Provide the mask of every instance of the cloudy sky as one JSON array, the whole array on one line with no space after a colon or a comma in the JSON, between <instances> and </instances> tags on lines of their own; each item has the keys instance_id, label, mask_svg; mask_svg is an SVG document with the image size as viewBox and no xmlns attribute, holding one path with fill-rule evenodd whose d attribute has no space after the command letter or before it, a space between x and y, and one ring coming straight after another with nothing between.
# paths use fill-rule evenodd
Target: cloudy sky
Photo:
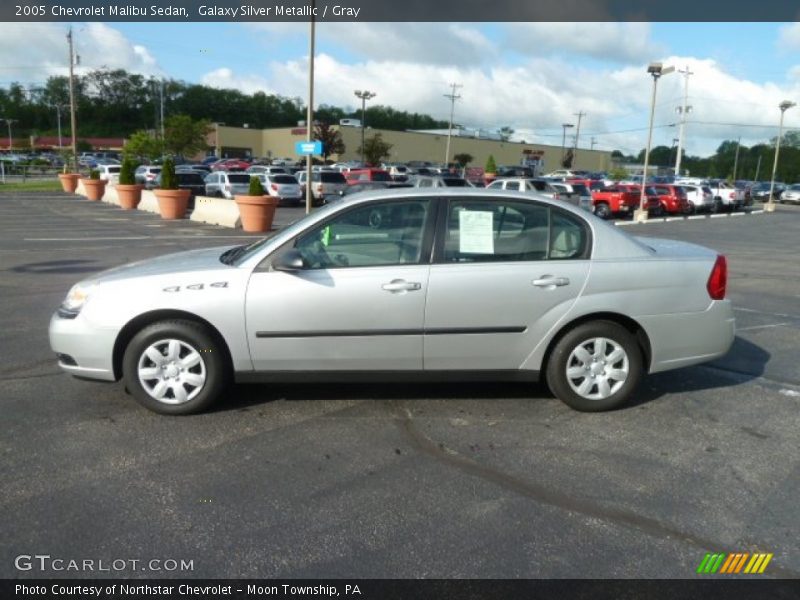
<instances>
[{"instance_id":1,"label":"cloudy sky","mask_svg":"<svg viewBox=\"0 0 800 600\"><path fill-rule=\"evenodd\" d=\"M473 128L513 127L516 139L561 145L562 123L577 123L575 113L584 112L579 145L635 153L645 146L652 81L646 72L647 62L656 61L695 73L689 77L689 121L685 148L689 154L708 155L725 139L740 138L747 145L765 141L776 134L781 100L800 101L800 24L753 23L319 23L317 29L315 102L353 108L357 106L354 89L368 89L378 94L373 102L448 119L450 83L461 84L454 122ZM307 24L169 23L77 23L72 25L83 68L106 66L212 85L305 98L307 92L308 30ZM65 23L20 24L0 23L0 87L16 81L28 86L40 85L49 75L66 73L67 52ZM682 103L685 76L675 72L659 80L653 144L671 145L678 134L676 107ZM800 128L800 107L786 113L786 126Z\"/></svg>"}]
</instances>

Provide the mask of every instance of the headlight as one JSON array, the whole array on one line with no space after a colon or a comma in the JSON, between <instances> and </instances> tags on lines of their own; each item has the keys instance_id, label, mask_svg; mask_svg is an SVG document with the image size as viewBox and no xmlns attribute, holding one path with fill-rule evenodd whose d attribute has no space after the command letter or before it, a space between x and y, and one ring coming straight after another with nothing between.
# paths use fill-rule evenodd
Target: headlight
<instances>
[{"instance_id":1,"label":"headlight","mask_svg":"<svg viewBox=\"0 0 800 600\"><path fill-rule=\"evenodd\" d=\"M91 292L94 288L94 284L78 283L71 288L62 304L59 312L61 316L74 317L79 313L88 299Z\"/></svg>"}]
</instances>

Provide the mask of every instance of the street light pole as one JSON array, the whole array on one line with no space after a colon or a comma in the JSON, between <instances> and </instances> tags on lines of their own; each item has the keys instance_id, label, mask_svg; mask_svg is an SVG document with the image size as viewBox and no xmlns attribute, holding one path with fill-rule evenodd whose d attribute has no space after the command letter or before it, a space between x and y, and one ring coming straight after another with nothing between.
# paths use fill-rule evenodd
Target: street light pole
<instances>
[{"instance_id":1,"label":"street light pole","mask_svg":"<svg viewBox=\"0 0 800 600\"><path fill-rule=\"evenodd\" d=\"M776 140L776 148L772 173L768 203L764 207L765 212L775 212L775 204L773 196L776 173L778 164L778 160L781 140L784 116L785 111L797 104L790 101L784 101L780 103L779 108L781 112L778 136Z\"/></svg>"},{"instance_id":2,"label":"street light pole","mask_svg":"<svg viewBox=\"0 0 800 600\"><path fill-rule=\"evenodd\" d=\"M315 48L315 18L316 6L315 0L311 0L311 7L310 25L309 36L309 62L308 85L308 102L306 120L306 141L310 143L313 139L313 113L314 91L314 70ZM306 210L306 214L310 214L313 202L312 181L312 171L313 157L309 153L306 157L306 196L305 200Z\"/></svg>"},{"instance_id":3,"label":"street light pole","mask_svg":"<svg viewBox=\"0 0 800 600\"><path fill-rule=\"evenodd\" d=\"M0 120L4 120L7 124L9 141L8 146L9 152L13 149L12 138L12 123L19 121L16 119L9 119L5 118Z\"/></svg>"},{"instance_id":4,"label":"street light pole","mask_svg":"<svg viewBox=\"0 0 800 600\"><path fill-rule=\"evenodd\" d=\"M635 212L634 217L636 221L641 222L647 221L648 213L645 206L647 175L649 163L649 156L652 140L652 135L657 89L657 83L659 78L674 71L674 67L663 67L662 63L651 63L648 67L648 73L652 75L653 79L653 83L647 143L645 151L645 156L640 196L639 209Z\"/></svg>"},{"instance_id":5,"label":"street light pole","mask_svg":"<svg viewBox=\"0 0 800 600\"><path fill-rule=\"evenodd\" d=\"M365 128L366 130L365 113L366 101L375 97L376 93L366 90L355 90L354 95L362 100L361 139L361 160L362 166L364 165L365 155Z\"/></svg>"}]
</instances>

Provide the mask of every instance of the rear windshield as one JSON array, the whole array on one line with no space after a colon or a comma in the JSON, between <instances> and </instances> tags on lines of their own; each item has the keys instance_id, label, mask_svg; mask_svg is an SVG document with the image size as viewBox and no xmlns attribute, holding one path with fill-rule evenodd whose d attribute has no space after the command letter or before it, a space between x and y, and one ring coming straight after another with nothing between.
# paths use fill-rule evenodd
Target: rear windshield
<instances>
[{"instance_id":1,"label":"rear windshield","mask_svg":"<svg viewBox=\"0 0 800 600\"><path fill-rule=\"evenodd\" d=\"M270 180L275 183L284 184L298 184L297 180L291 175L275 175L271 177L270 176Z\"/></svg>"},{"instance_id":2,"label":"rear windshield","mask_svg":"<svg viewBox=\"0 0 800 600\"><path fill-rule=\"evenodd\" d=\"M120 173L121 169L121 167L117 166L110 166L106 168L109 173Z\"/></svg>"},{"instance_id":3,"label":"rear windshield","mask_svg":"<svg viewBox=\"0 0 800 600\"><path fill-rule=\"evenodd\" d=\"M392 181L391 176L387 173L382 171L372 172L372 181Z\"/></svg>"},{"instance_id":4,"label":"rear windshield","mask_svg":"<svg viewBox=\"0 0 800 600\"><path fill-rule=\"evenodd\" d=\"M234 183L238 184L241 183L249 184L250 180L250 174L234 174L228 173L228 179L230 183Z\"/></svg>"},{"instance_id":5,"label":"rear windshield","mask_svg":"<svg viewBox=\"0 0 800 600\"><path fill-rule=\"evenodd\" d=\"M204 179L202 175L194 173L176 173L177 178L180 183L189 184L204 184Z\"/></svg>"},{"instance_id":6,"label":"rear windshield","mask_svg":"<svg viewBox=\"0 0 800 600\"><path fill-rule=\"evenodd\" d=\"M574 192L580 195L589 195L589 192L587 188L584 184L573 184L569 184L572 186Z\"/></svg>"},{"instance_id":7,"label":"rear windshield","mask_svg":"<svg viewBox=\"0 0 800 600\"><path fill-rule=\"evenodd\" d=\"M320 172L320 179L323 183L327 183L346 184L345 176L338 172Z\"/></svg>"},{"instance_id":8,"label":"rear windshield","mask_svg":"<svg viewBox=\"0 0 800 600\"><path fill-rule=\"evenodd\" d=\"M443 178L444 184L448 187L467 187L467 183L466 180L457 178Z\"/></svg>"}]
</instances>

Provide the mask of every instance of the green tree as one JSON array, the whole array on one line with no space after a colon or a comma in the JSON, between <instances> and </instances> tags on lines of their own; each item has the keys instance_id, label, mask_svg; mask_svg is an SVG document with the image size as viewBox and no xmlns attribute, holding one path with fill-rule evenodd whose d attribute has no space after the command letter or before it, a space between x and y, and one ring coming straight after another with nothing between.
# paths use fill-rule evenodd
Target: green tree
<instances>
[{"instance_id":1,"label":"green tree","mask_svg":"<svg viewBox=\"0 0 800 600\"><path fill-rule=\"evenodd\" d=\"M342 136L339 130L333 128L330 124L319 121L315 123L313 130L313 138L322 143L322 155L324 160L327 161L329 156L335 154L340 155L345 152L345 145L343 141Z\"/></svg>"},{"instance_id":2,"label":"green tree","mask_svg":"<svg viewBox=\"0 0 800 600\"><path fill-rule=\"evenodd\" d=\"M484 169L486 173L497 173L497 165L493 155L489 155L489 156L485 164L485 169Z\"/></svg>"},{"instance_id":3,"label":"green tree","mask_svg":"<svg viewBox=\"0 0 800 600\"><path fill-rule=\"evenodd\" d=\"M467 168L465 167L475 159L471 154L465 153L454 154L454 161L462 168Z\"/></svg>"},{"instance_id":4,"label":"green tree","mask_svg":"<svg viewBox=\"0 0 800 600\"><path fill-rule=\"evenodd\" d=\"M163 152L163 146L162 142L146 131L137 131L125 142L124 150L127 155L137 157L141 159L147 159L154 160L162 156Z\"/></svg>"},{"instance_id":5,"label":"green tree","mask_svg":"<svg viewBox=\"0 0 800 600\"><path fill-rule=\"evenodd\" d=\"M213 129L210 122L206 120L193 121L188 115L174 115L165 120L164 140L163 144L165 150L175 156L193 156L204 152L208 149L207 136Z\"/></svg>"},{"instance_id":6,"label":"green tree","mask_svg":"<svg viewBox=\"0 0 800 600\"><path fill-rule=\"evenodd\" d=\"M390 149L394 146L384 141L380 133L377 133L365 140L363 148L363 152L366 162L372 165L379 164L383 159L388 157ZM356 152L362 153L362 149L360 146Z\"/></svg>"},{"instance_id":7,"label":"green tree","mask_svg":"<svg viewBox=\"0 0 800 600\"><path fill-rule=\"evenodd\" d=\"M509 126L505 126L500 128L498 132L502 141L508 141L511 137L515 131Z\"/></svg>"}]
</instances>

